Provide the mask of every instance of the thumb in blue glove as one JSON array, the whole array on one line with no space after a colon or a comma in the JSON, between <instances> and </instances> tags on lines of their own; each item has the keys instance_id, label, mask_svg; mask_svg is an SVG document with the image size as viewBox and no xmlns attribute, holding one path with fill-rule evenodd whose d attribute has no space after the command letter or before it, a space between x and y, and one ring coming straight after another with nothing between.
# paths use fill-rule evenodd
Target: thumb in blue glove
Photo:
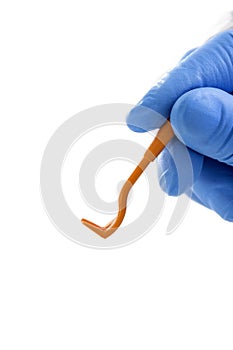
<instances>
[{"instance_id":1,"label":"thumb in blue glove","mask_svg":"<svg viewBox=\"0 0 233 350\"><path fill-rule=\"evenodd\" d=\"M133 130L139 132L147 131L160 127L164 120L170 116L171 123L175 132L176 136L158 158L159 166L159 178L161 187L170 195L179 195L186 192L190 193L188 186L192 186L191 198L199 203L213 210L226 220L233 221L233 98L231 94L233 90L233 30L228 30L217 35L209 40L205 44L188 55L163 79L146 94L136 107L132 109L127 119L128 126ZM184 178L179 179L173 156L182 148L184 143L188 148L193 169L193 181L192 185Z\"/></svg>"}]
</instances>

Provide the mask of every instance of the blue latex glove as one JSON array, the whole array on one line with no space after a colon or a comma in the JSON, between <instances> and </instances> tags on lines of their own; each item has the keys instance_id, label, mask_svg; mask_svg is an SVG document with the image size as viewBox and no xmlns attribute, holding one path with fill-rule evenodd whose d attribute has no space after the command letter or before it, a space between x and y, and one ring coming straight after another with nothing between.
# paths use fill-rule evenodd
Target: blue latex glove
<instances>
[{"instance_id":1,"label":"blue latex glove","mask_svg":"<svg viewBox=\"0 0 233 350\"><path fill-rule=\"evenodd\" d=\"M193 172L192 199L213 210L226 220L233 221L233 98L231 94L233 90L233 29L221 33L208 40L205 44L190 53L155 86L151 89L130 113L127 118L127 124L134 131L141 132L159 128L164 121L163 117L170 118L176 136L158 158L159 166L159 179L162 189L170 195L177 195L187 192L188 187L186 179L178 178L176 167L171 155L179 153L180 147L184 147L183 142L188 148L192 162Z\"/></svg>"}]
</instances>

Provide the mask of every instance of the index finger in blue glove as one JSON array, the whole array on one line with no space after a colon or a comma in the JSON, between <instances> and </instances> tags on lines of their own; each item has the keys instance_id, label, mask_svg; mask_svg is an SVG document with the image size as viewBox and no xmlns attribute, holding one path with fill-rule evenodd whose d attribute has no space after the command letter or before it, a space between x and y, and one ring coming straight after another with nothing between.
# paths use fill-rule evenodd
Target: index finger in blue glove
<instances>
[{"instance_id":1,"label":"index finger in blue glove","mask_svg":"<svg viewBox=\"0 0 233 350\"><path fill-rule=\"evenodd\" d=\"M200 87L215 87L223 90L227 92L233 91L233 30L228 30L217 35L210 39L203 45L195 50L184 59L149 91L142 99L135 108L132 109L127 118L127 123L130 128L135 131L140 132L151 130L160 127L164 122L164 117L168 118L172 108L177 99L187 91Z\"/></svg>"}]
</instances>

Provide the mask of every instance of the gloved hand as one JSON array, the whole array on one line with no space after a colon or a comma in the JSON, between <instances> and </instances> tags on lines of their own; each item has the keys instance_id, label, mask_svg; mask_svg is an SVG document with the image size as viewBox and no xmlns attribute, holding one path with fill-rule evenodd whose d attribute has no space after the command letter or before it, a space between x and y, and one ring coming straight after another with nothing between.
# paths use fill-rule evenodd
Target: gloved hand
<instances>
[{"instance_id":1,"label":"gloved hand","mask_svg":"<svg viewBox=\"0 0 233 350\"><path fill-rule=\"evenodd\" d=\"M177 170L171 154L177 154L184 143L188 148L193 169L192 199L213 210L226 220L233 221L233 98L231 94L233 90L233 29L218 34L210 39L202 46L187 54L185 58L147 93L136 107L132 109L127 118L127 124L134 131L141 132L159 128L164 121L163 117L169 117L176 136L158 158L159 166L159 179L162 189L170 195L176 196L187 192L189 186L184 178L178 178Z\"/></svg>"}]
</instances>

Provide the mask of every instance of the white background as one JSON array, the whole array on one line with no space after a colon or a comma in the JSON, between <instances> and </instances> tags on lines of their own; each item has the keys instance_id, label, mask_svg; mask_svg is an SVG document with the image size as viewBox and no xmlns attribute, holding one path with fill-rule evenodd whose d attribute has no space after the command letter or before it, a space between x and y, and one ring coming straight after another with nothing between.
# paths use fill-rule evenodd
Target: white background
<instances>
[{"instance_id":1,"label":"white background","mask_svg":"<svg viewBox=\"0 0 233 350\"><path fill-rule=\"evenodd\" d=\"M0 106L1 124L1 213L0 256L0 348L5 350L12 349L148 349L232 349L233 305L232 269L233 265L233 226L219 218L210 211L192 203L184 222L172 236L165 236L166 220L162 220L156 231L152 231L134 244L121 249L105 251L84 248L70 241L60 234L48 219L41 202L39 184L40 161L45 147L51 135L61 123L81 110L100 104L115 102L136 103L155 82L160 75L173 66L187 50L200 44L216 30L216 24L226 11L231 10L232 1L120 1L57 1L1 0L0 13L1 52L0 78L1 100Z\"/></svg>"}]
</instances>

